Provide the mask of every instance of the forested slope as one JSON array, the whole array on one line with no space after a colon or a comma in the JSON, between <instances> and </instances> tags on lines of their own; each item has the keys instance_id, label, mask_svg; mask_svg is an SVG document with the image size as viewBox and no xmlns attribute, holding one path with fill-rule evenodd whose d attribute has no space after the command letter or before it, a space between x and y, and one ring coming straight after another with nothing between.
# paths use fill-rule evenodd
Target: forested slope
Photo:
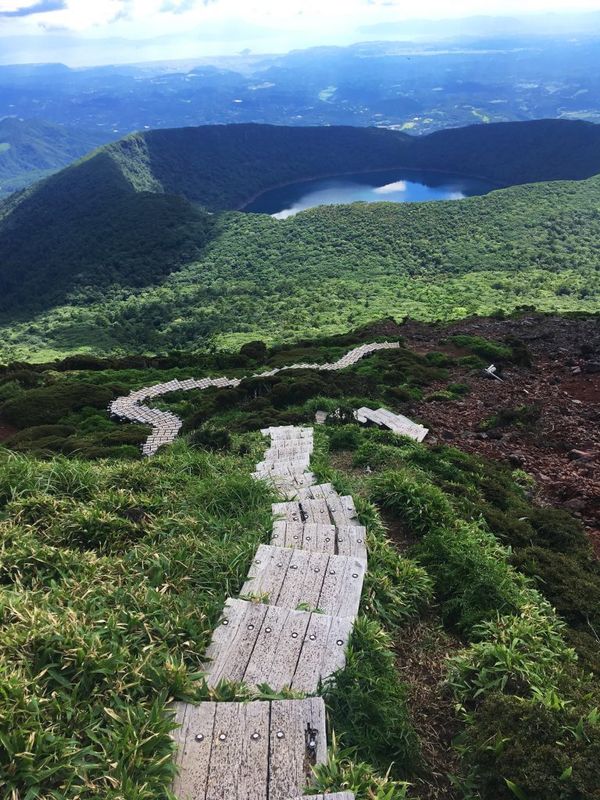
<instances>
[{"instance_id":1,"label":"forested slope","mask_svg":"<svg viewBox=\"0 0 600 800\"><path fill-rule=\"evenodd\" d=\"M548 310L595 310L600 292L596 253L600 230L600 177L580 182L557 182L504 189L467 200L419 204L358 204L317 208L281 222L267 216L231 212L215 221L213 237L199 260L183 267L160 284L135 291L114 289L101 294L81 287L70 302L21 326L6 322L2 333L5 346L41 353L47 346L58 353L86 347L103 353L119 349L147 351L206 346L213 338L230 345L258 338L270 341L289 341L304 335L335 332L381 315L410 316L423 319L449 319L527 304Z\"/></svg>"},{"instance_id":2,"label":"forested slope","mask_svg":"<svg viewBox=\"0 0 600 800\"><path fill-rule=\"evenodd\" d=\"M600 127L580 122L546 121L472 127L419 138L384 129L324 128L290 128L260 125L218 126L136 133L0 204L0 313L7 325L65 305L58 331L45 320L40 330L66 347L65 318L74 337L86 333L80 343L111 349L126 335L128 346L149 347L189 344L216 333L243 332L265 322L272 336L303 334L312 320L321 282L333 280L330 298L345 321L370 301L383 313L403 311L429 316L472 305L462 302L420 304L413 287L396 281L485 271L572 270L580 277L592 262L590 242L597 230L597 183L534 186L474 201L376 208L320 208L283 225L266 217L220 215L213 212L236 208L254 194L275 184L312 175L408 166L477 174L499 184L581 177L600 173ZM512 308L516 300L512 287L496 304ZM282 302L282 292L291 299L281 315L268 311ZM471 310L490 311L494 291L488 291L485 305ZM584 288L569 277L567 295ZM523 289L529 300L536 281L529 281ZM118 303L134 289L137 299ZM595 284L588 280L584 305ZM413 301L408 307L403 303L409 291ZM581 305L572 296L569 308Z\"/></svg>"}]
</instances>

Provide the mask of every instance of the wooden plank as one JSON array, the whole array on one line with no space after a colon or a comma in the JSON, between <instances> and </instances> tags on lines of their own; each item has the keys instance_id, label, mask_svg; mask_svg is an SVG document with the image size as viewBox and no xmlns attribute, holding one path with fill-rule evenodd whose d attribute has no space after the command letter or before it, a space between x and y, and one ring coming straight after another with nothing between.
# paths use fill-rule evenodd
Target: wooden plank
<instances>
[{"instance_id":1,"label":"wooden plank","mask_svg":"<svg viewBox=\"0 0 600 800\"><path fill-rule=\"evenodd\" d=\"M328 524L310 523L306 522L303 530L302 549L334 554L336 541L336 530L334 526Z\"/></svg>"},{"instance_id":2,"label":"wooden plank","mask_svg":"<svg viewBox=\"0 0 600 800\"><path fill-rule=\"evenodd\" d=\"M276 518L285 520L291 522L297 522L302 523L303 521L299 503L295 502L285 502L281 503L276 503L272 504L272 515Z\"/></svg>"},{"instance_id":3,"label":"wooden plank","mask_svg":"<svg viewBox=\"0 0 600 800\"><path fill-rule=\"evenodd\" d=\"M172 735L176 744L175 761L178 773L173 783L173 793L181 800L205 800L215 717L217 703L207 702L196 705L178 702L174 704L175 721L181 726L173 731Z\"/></svg>"},{"instance_id":4,"label":"wooden plank","mask_svg":"<svg viewBox=\"0 0 600 800\"><path fill-rule=\"evenodd\" d=\"M244 705L245 719L245 734L242 740L241 760L239 766L239 784L238 795L245 800L263 800L268 794L268 771L269 749L270 715L270 706L266 703L252 702Z\"/></svg>"},{"instance_id":5,"label":"wooden plank","mask_svg":"<svg viewBox=\"0 0 600 800\"><path fill-rule=\"evenodd\" d=\"M276 605L284 581L288 575L288 569L294 550L266 545L260 545L249 571L248 576L241 590L240 594L243 599L254 598L272 605Z\"/></svg>"},{"instance_id":6,"label":"wooden plank","mask_svg":"<svg viewBox=\"0 0 600 800\"><path fill-rule=\"evenodd\" d=\"M293 549L287 572L279 594L273 604L292 609L301 609L310 611L323 610L320 606L320 600L323 584L327 573L329 558L327 554L299 549Z\"/></svg>"},{"instance_id":7,"label":"wooden plank","mask_svg":"<svg viewBox=\"0 0 600 800\"><path fill-rule=\"evenodd\" d=\"M359 524L359 523L352 496L340 496L336 494L328 497L326 502L333 521L336 526Z\"/></svg>"},{"instance_id":8,"label":"wooden plank","mask_svg":"<svg viewBox=\"0 0 600 800\"><path fill-rule=\"evenodd\" d=\"M293 796L303 794L303 790L312 782L312 765L326 761L325 710L322 698L312 698L301 702L292 700L274 701L271 705L269 800L286 800Z\"/></svg>"},{"instance_id":9,"label":"wooden plank","mask_svg":"<svg viewBox=\"0 0 600 800\"><path fill-rule=\"evenodd\" d=\"M206 679L209 686L213 686L222 680L243 682L251 686L266 684L278 691L293 684L296 672L307 673L303 666L305 657L315 664L314 642L306 632L315 617L323 620L322 625L339 626L340 621L330 622L328 615L276 606L261 605L241 600L229 600L230 607L240 618L237 627L233 626L227 639L223 632L228 631L230 626L222 626L218 631L218 643L214 637L209 649L213 660L206 666ZM335 669L348 641L345 636L341 652L339 646L329 643L320 660L321 668L308 673L311 679L302 679L307 692L315 692L320 680L326 679L331 673L325 670ZM353 620L348 619L349 631Z\"/></svg>"},{"instance_id":10,"label":"wooden plank","mask_svg":"<svg viewBox=\"0 0 600 800\"><path fill-rule=\"evenodd\" d=\"M341 525L337 531L337 552L341 555L352 556L360 558L366 561L367 557L366 536L366 527L357 525Z\"/></svg>"},{"instance_id":11,"label":"wooden plank","mask_svg":"<svg viewBox=\"0 0 600 800\"><path fill-rule=\"evenodd\" d=\"M350 618L331 618L331 623L329 628L327 641L323 651L323 655L319 670L319 674L322 682L324 682L338 671L345 667L346 654L352 631L354 621Z\"/></svg>"},{"instance_id":12,"label":"wooden plank","mask_svg":"<svg viewBox=\"0 0 600 800\"><path fill-rule=\"evenodd\" d=\"M215 686L222 680L234 681L239 682L243 681L246 670L256 643L257 633L261 628L268 606L229 598L226 603L225 617L214 633L212 641L207 651L207 656L212 660L205 666L208 686ZM229 622L235 620L230 627Z\"/></svg>"},{"instance_id":13,"label":"wooden plank","mask_svg":"<svg viewBox=\"0 0 600 800\"><path fill-rule=\"evenodd\" d=\"M331 556L322 587L321 594L319 598L319 608L322 612L331 616L346 617L355 617L358 612L364 576L366 569L366 562L357 558L341 556Z\"/></svg>"},{"instance_id":14,"label":"wooden plank","mask_svg":"<svg viewBox=\"0 0 600 800\"><path fill-rule=\"evenodd\" d=\"M355 795L351 792L337 792L339 793L327 794L310 795L310 800L355 800ZM306 800L307 796L305 795L302 797L298 797L292 799L294 800Z\"/></svg>"},{"instance_id":15,"label":"wooden plank","mask_svg":"<svg viewBox=\"0 0 600 800\"><path fill-rule=\"evenodd\" d=\"M301 510L302 517L302 521L306 521L321 524L329 524L331 523L327 501L323 499L308 499L300 501L299 505Z\"/></svg>"},{"instance_id":16,"label":"wooden plank","mask_svg":"<svg viewBox=\"0 0 600 800\"><path fill-rule=\"evenodd\" d=\"M280 691L291 685L300 658L306 631L311 616L308 612L288 610L284 608L269 606L263 625L257 637L256 645L244 676L244 682L250 685L268 684L273 691Z\"/></svg>"},{"instance_id":17,"label":"wooden plank","mask_svg":"<svg viewBox=\"0 0 600 800\"><path fill-rule=\"evenodd\" d=\"M229 800L233 797L239 796L238 773L242 752L242 738L245 733L243 722L244 715L242 704L238 703L217 703L206 794L207 800Z\"/></svg>"}]
</instances>

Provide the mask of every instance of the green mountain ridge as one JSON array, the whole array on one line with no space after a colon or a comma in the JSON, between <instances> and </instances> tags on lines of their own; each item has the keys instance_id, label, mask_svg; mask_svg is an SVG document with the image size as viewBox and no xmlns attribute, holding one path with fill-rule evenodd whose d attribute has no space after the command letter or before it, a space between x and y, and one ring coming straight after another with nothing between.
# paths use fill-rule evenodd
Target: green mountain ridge
<instances>
[{"instance_id":1,"label":"green mountain ridge","mask_svg":"<svg viewBox=\"0 0 600 800\"><path fill-rule=\"evenodd\" d=\"M32 120L7 117L0 120L0 198L5 197L44 177L49 174L65 167L91 150L105 143L110 138L105 132L85 131L41 120Z\"/></svg>"},{"instance_id":2,"label":"green mountain ridge","mask_svg":"<svg viewBox=\"0 0 600 800\"><path fill-rule=\"evenodd\" d=\"M205 346L212 338L237 344L256 333L274 342L307 333L332 332L376 314L415 315L427 319L513 308L525 302L566 310L589 309L595 301L598 283L593 253L599 230L599 180L591 177L600 171L600 126L580 122L546 121L469 127L416 138L384 129L326 128L287 128L257 125L217 126L136 134L103 149L0 205L0 297L5 349L13 353L43 348L59 352L81 347L108 353L125 346L139 350ZM310 176L398 166L476 174L501 186L532 182L461 202L319 208L282 223L265 216L231 212L252 196L274 185Z\"/></svg>"}]
</instances>

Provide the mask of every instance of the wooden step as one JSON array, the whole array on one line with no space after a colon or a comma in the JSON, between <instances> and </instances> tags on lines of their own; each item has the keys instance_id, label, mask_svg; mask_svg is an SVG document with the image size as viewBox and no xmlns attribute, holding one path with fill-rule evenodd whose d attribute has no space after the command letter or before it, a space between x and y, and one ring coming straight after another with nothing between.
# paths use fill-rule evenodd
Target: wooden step
<instances>
[{"instance_id":1,"label":"wooden step","mask_svg":"<svg viewBox=\"0 0 600 800\"><path fill-rule=\"evenodd\" d=\"M302 794L312 781L311 766L325 762L327 753L324 703L320 697L305 700L257 701L246 703L206 702L198 704L176 703L172 708L179 727L172 733L177 746L176 759L178 774L171 789L179 800L285 800ZM343 793L338 800L347 800Z\"/></svg>"},{"instance_id":2,"label":"wooden step","mask_svg":"<svg viewBox=\"0 0 600 800\"><path fill-rule=\"evenodd\" d=\"M250 686L265 684L277 692L287 687L309 694L316 692L320 682L345 666L345 653L352 628L353 618L338 617L229 598L226 602L221 623L217 626L206 654L208 662L205 667L207 683L213 687L222 680L242 682Z\"/></svg>"},{"instance_id":3,"label":"wooden step","mask_svg":"<svg viewBox=\"0 0 600 800\"><path fill-rule=\"evenodd\" d=\"M327 524L276 521L273 526L271 541L273 545L281 547L292 548L335 554L336 550L336 530L335 526Z\"/></svg>"},{"instance_id":4,"label":"wooden step","mask_svg":"<svg viewBox=\"0 0 600 800\"><path fill-rule=\"evenodd\" d=\"M358 611L366 566L365 560L326 553L261 545L253 561L246 581L240 593L242 597L285 608L319 612L331 616L355 617Z\"/></svg>"}]
</instances>

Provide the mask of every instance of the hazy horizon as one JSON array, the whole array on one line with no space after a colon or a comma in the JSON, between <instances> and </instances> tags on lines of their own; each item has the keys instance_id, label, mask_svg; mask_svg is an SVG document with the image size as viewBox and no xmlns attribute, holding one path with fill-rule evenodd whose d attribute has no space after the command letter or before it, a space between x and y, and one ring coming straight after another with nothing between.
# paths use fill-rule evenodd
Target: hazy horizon
<instances>
[{"instance_id":1,"label":"hazy horizon","mask_svg":"<svg viewBox=\"0 0 600 800\"><path fill-rule=\"evenodd\" d=\"M273 0L258 0L244 4L237 0L98 0L92 4L79 0L0 0L0 63L4 65L47 63L63 63L71 68L254 55L277 54L318 46L345 46L367 41L395 41L407 37L414 39L515 35L600 35L600 4L584 0L574 9L562 0L530 0L524 3L509 2L485 3L480 0L460 0L450 8L439 0L423 0L416 14L408 12L395 0L330 0L286 3L284 10Z\"/></svg>"}]
</instances>

